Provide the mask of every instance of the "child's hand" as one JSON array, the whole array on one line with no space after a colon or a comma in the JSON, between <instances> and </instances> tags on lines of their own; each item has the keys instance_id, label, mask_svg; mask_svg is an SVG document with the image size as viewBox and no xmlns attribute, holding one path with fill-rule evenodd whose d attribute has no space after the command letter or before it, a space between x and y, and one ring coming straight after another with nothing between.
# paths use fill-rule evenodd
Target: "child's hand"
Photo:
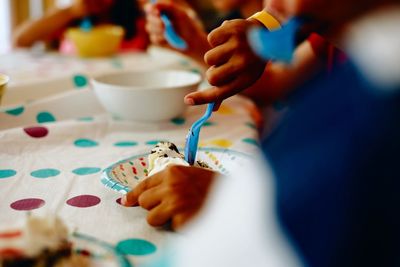
<instances>
[{"instance_id":1,"label":"child's hand","mask_svg":"<svg viewBox=\"0 0 400 267\"><path fill-rule=\"evenodd\" d=\"M255 83L260 77L265 69L266 63L254 54L247 41L247 32L249 28L256 25L259 26L258 22L253 20L246 20L241 19L237 20L226 21L218 28L211 32L208 36L209 43L213 48L205 54L204 60L210 67L206 73L209 83L215 87L204 91L191 93L185 97L185 103L190 104L203 104L213 102L220 102L225 99L240 92Z\"/></svg>"},{"instance_id":2,"label":"child's hand","mask_svg":"<svg viewBox=\"0 0 400 267\"><path fill-rule=\"evenodd\" d=\"M75 18L81 18L85 16L94 15L102 13L107 11L112 5L114 1L115 0L75 0L73 5L71 7L72 12Z\"/></svg>"},{"instance_id":3,"label":"child's hand","mask_svg":"<svg viewBox=\"0 0 400 267\"><path fill-rule=\"evenodd\" d=\"M147 218L148 223L153 226L161 226L170 221L172 222L172 228L177 229L182 226L198 213L204 202L210 187L217 173L212 171L195 167L189 167L172 165L160 172L153 175L142 182L137 186L122 199L122 204L128 206L139 205L149 211Z\"/></svg>"},{"instance_id":4,"label":"child's hand","mask_svg":"<svg viewBox=\"0 0 400 267\"><path fill-rule=\"evenodd\" d=\"M204 64L203 59L204 53L210 49L207 39L207 35L200 20L197 17L194 11L185 3L181 1L175 1L173 2L165 0L158 0L156 4L148 4L145 6L146 18L146 29L149 33L150 39L154 44L167 47L171 49L173 48L168 45L164 35L164 25L160 17L160 13L163 12L168 15L168 16L172 22L175 29L182 39L184 39L188 45L187 51L180 51L203 64Z\"/></svg>"}]
</instances>

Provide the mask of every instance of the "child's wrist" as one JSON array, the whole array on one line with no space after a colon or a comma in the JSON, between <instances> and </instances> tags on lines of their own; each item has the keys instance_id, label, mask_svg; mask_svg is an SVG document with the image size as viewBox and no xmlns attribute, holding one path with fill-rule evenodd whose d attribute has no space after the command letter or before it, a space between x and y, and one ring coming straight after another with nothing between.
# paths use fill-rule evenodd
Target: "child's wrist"
<instances>
[{"instance_id":1,"label":"child's wrist","mask_svg":"<svg viewBox=\"0 0 400 267\"><path fill-rule=\"evenodd\" d=\"M260 26L264 26L266 28L271 31L281 28L281 24L278 19L277 19L272 15L266 11L264 10L259 12L258 12L249 17L248 20L259 24Z\"/></svg>"}]
</instances>

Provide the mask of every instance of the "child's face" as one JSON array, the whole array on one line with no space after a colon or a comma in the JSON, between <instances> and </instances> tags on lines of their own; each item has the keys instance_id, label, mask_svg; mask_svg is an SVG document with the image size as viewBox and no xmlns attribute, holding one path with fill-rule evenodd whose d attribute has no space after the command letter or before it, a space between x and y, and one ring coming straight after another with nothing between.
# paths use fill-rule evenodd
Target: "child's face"
<instances>
[{"instance_id":1,"label":"child's face","mask_svg":"<svg viewBox=\"0 0 400 267\"><path fill-rule=\"evenodd\" d=\"M237 9L243 4L243 0L212 0L212 2L216 9L217 9L224 12L233 10Z\"/></svg>"}]
</instances>

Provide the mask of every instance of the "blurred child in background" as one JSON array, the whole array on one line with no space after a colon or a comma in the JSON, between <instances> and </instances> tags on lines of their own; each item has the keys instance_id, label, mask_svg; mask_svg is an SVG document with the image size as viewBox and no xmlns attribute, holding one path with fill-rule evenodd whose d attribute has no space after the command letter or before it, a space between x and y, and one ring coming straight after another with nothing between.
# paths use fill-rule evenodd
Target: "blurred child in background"
<instances>
[{"instance_id":1,"label":"blurred child in background","mask_svg":"<svg viewBox=\"0 0 400 267\"><path fill-rule=\"evenodd\" d=\"M125 32L124 40L121 45L121 50L137 49L142 50L146 49L149 43L147 34L144 28L144 19L141 7L136 0L74 0L72 4L65 8L56 8L50 11L41 18L27 22L21 26L17 30L14 36L14 45L17 47L29 47L38 41L44 41L50 44L51 47L56 48L67 46L64 42L64 34L69 27L79 27L83 19L88 18L93 25L108 24L118 25L124 28Z\"/></svg>"}]
</instances>

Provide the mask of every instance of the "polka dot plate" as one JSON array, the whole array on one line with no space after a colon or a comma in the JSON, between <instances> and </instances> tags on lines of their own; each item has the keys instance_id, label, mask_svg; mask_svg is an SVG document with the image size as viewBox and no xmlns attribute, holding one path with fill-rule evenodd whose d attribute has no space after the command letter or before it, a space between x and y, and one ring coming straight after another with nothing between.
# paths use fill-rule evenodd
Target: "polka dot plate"
<instances>
[{"instance_id":1,"label":"polka dot plate","mask_svg":"<svg viewBox=\"0 0 400 267\"><path fill-rule=\"evenodd\" d=\"M102 174L101 181L105 186L124 194L132 190L143 178L148 176L148 159L147 161L148 152L147 152L129 158L116 163L105 169ZM199 148L197 156L197 160L200 160L206 163L214 170L226 175L234 168L241 165L252 158L248 155L240 152L226 149L208 148Z\"/></svg>"}]
</instances>

